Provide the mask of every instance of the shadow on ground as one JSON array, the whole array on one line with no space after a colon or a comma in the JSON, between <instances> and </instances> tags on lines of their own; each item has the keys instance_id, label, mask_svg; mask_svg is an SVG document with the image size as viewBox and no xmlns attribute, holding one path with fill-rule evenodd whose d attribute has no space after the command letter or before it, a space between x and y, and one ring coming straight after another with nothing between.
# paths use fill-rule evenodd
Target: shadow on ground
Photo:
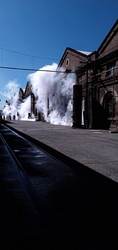
<instances>
[{"instance_id":1,"label":"shadow on ground","mask_svg":"<svg viewBox=\"0 0 118 250\"><path fill-rule=\"evenodd\" d=\"M2 208L1 217L2 224L1 229L5 233L0 235L6 239L2 249L29 249L54 250L67 249L74 250L72 249L83 250L100 250L104 249L111 250L118 250L118 184L98 173L79 163L60 153L46 145L24 134L20 133L22 135L27 139L34 143L49 154L53 155L58 160L66 165L74 171L74 179L72 175L64 181L60 181L53 190L44 195L44 203L45 208L43 213L35 213L32 209L31 205L25 202L24 203L26 207L22 208L21 203L17 203L13 190L15 189L15 183L14 185L14 189L7 187L8 183L7 180L8 176L6 176L6 183L3 179L3 173L1 170L0 175L2 188L0 192ZM48 218L45 228L42 222L46 217L46 211L51 215L48 221Z\"/></svg>"}]
</instances>

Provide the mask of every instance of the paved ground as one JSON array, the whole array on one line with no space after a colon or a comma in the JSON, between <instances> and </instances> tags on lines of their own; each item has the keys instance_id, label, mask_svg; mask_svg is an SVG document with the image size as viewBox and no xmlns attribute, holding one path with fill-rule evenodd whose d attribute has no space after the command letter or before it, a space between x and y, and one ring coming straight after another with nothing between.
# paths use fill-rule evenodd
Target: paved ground
<instances>
[{"instance_id":1,"label":"paved ground","mask_svg":"<svg viewBox=\"0 0 118 250\"><path fill-rule=\"evenodd\" d=\"M13 121L8 124L12 127L30 136L51 147L77 161L102 174L117 182L118 182L118 133L109 133L109 131L101 130L96 130L74 129L71 127L47 124L47 123L27 121Z\"/></svg>"},{"instance_id":2,"label":"paved ground","mask_svg":"<svg viewBox=\"0 0 118 250\"><path fill-rule=\"evenodd\" d=\"M5 167L3 163L0 166L0 196L1 200L0 227L0 238L1 250L8 250L10 249L15 250L27 249L36 250L61 250L59 249L78 250L114 250L118 249L118 198L117 200L118 192L118 161L117 147L118 145L118 134L112 134L107 131L73 129L69 127L51 125L46 123L25 121L13 121L8 124L12 127L34 138L81 163L85 164L88 168L78 163L73 162L77 167L77 171L73 168L60 164L56 170L56 176L54 171L50 170L49 161L47 162L47 175L36 174L37 182L36 185L41 194L46 205L46 209L40 212L40 206L37 212L27 190L25 190L24 183L20 177L18 172L9 162ZM115 182L95 172L90 170L90 168L98 171L116 181ZM46 225L43 226L48 209L49 219ZM42 167L45 173L45 159ZM0 150L1 155L0 159L2 163L3 155ZM41 208L43 204L39 197ZM3 159L7 162L7 156ZM49 180L52 187L50 190ZM48 183L46 176L49 177ZM4 247L2 247L3 242Z\"/></svg>"}]
</instances>

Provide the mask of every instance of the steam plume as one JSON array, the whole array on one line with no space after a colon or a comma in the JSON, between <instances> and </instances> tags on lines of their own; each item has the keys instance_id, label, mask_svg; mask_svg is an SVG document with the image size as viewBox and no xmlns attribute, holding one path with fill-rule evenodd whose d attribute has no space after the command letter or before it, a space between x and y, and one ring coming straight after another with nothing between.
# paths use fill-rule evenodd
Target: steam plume
<instances>
[{"instance_id":1,"label":"steam plume","mask_svg":"<svg viewBox=\"0 0 118 250\"><path fill-rule=\"evenodd\" d=\"M28 81L30 81L33 94L37 97L36 107L38 112L39 112L43 115L45 120L53 124L68 125L72 125L72 102L73 90L73 86L75 83L75 74L67 74L58 72L57 68L57 64L53 63L52 65L48 65L41 68L41 71L38 71L27 76ZM19 104L18 101L18 90L16 94L13 93L12 97L7 105L3 111L5 115L9 115L9 113L12 117L13 115L17 116L17 112L19 114L18 118L23 119L27 119L28 117L28 113L30 112L31 108L31 99L30 95L23 103ZM10 95L8 92L8 94L10 98L12 92L10 89ZM11 89L15 87L11 85ZM60 70L64 72L63 68ZM16 87L18 87L16 82ZM51 71L53 72L48 72Z\"/></svg>"}]
</instances>

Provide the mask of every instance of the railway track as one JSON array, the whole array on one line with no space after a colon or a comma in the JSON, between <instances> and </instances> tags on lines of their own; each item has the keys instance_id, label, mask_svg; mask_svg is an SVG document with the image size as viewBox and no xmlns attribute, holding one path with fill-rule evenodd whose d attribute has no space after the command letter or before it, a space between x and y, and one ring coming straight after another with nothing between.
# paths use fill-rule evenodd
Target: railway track
<instances>
[{"instance_id":1,"label":"railway track","mask_svg":"<svg viewBox=\"0 0 118 250\"><path fill-rule=\"evenodd\" d=\"M68 167L62 163L60 165L60 162L52 156L48 154L41 149L36 146L26 139L16 133L7 127L3 125L1 126L0 135L0 139L2 146L2 150L6 152L5 156L5 160L6 158L8 163L9 159L13 162L9 164L15 165L15 166L18 170L20 173L21 177L30 193L33 193L32 197L34 196L38 197L39 196L41 200L41 196L46 197L45 201L47 204L45 205L49 207L47 196L48 197L49 193L54 192L60 181L62 182L66 181L67 177L72 176L74 175L74 171L72 169L68 169ZM2 164L4 164L5 166L5 164L4 160ZM32 192L30 191L33 190Z\"/></svg>"},{"instance_id":2,"label":"railway track","mask_svg":"<svg viewBox=\"0 0 118 250\"><path fill-rule=\"evenodd\" d=\"M117 200L118 190L118 185L110 180L88 169L80 164L68 159L56 154L54 150L52 155L50 151L46 152L36 144L34 140L31 141L18 134L5 125L0 124L0 188L1 206L2 210L0 217L1 224L0 227L1 231L0 238L2 246L1 249L20 249L25 246L26 249L34 249L49 250L65 248L66 249L115 249L118 245L117 234L118 214L117 216L118 204Z\"/></svg>"},{"instance_id":3,"label":"railway track","mask_svg":"<svg viewBox=\"0 0 118 250\"><path fill-rule=\"evenodd\" d=\"M48 241L49 237L47 232L49 231L49 227L51 224L51 214L48 202L46 198L47 193L43 191L44 180L46 176L45 171L43 168L42 163L45 154L38 149L28 141L5 126L1 124L0 129L0 201L1 205L0 222L0 242L1 249L21 249L22 245L29 249L38 249L40 244L43 250L43 244L47 248ZM49 181L49 176L46 180L47 186ZM47 243L44 244L44 238L47 239ZM39 161L39 157L40 159L40 164Z\"/></svg>"}]
</instances>

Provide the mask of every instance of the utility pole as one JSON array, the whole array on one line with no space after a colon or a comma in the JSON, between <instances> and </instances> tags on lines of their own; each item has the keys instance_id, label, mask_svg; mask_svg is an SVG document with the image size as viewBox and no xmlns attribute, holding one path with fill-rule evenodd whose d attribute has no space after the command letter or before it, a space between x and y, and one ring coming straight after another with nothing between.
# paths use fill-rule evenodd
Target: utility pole
<instances>
[{"instance_id":1,"label":"utility pole","mask_svg":"<svg viewBox=\"0 0 118 250\"><path fill-rule=\"evenodd\" d=\"M88 60L86 63L86 85L85 98L85 128L88 128Z\"/></svg>"}]
</instances>

